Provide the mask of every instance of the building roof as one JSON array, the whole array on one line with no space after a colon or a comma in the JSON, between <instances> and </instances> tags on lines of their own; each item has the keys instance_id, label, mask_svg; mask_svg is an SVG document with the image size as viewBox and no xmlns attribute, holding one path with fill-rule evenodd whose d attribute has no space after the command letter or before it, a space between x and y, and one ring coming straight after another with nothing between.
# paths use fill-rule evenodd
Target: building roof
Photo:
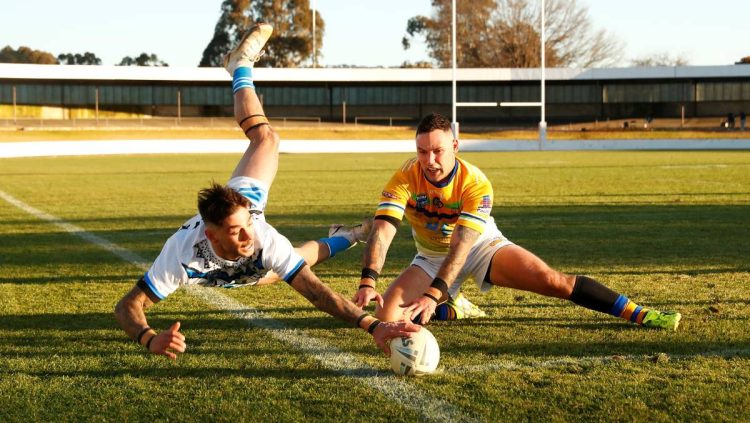
<instances>
[{"instance_id":1,"label":"building roof","mask_svg":"<svg viewBox=\"0 0 750 423\"><path fill-rule=\"evenodd\" d=\"M27 80L74 80L204 82L225 82L231 79L223 68L153 67L123 66L61 65L0 64L0 79ZM254 78L259 81L302 82L443 82L452 81L452 72L450 68L433 69L427 68L254 68ZM713 78L750 78L750 65L716 66L638 67L590 69L562 68L546 68L546 79L551 81L562 80L627 80L650 79ZM540 68L462 68L456 70L456 80L463 81L539 81L541 74Z\"/></svg>"}]
</instances>

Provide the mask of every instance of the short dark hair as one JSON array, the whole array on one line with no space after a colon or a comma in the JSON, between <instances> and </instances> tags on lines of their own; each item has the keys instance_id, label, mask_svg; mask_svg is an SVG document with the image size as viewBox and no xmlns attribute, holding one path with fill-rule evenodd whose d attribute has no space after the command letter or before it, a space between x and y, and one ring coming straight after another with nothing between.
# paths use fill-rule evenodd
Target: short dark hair
<instances>
[{"instance_id":1,"label":"short dark hair","mask_svg":"<svg viewBox=\"0 0 750 423\"><path fill-rule=\"evenodd\" d=\"M211 186L200 191L198 195L198 206L199 212L204 222L216 225L221 226L226 218L236 211L240 207L248 208L250 204L249 200L238 192L231 188L212 182Z\"/></svg>"},{"instance_id":2,"label":"short dark hair","mask_svg":"<svg viewBox=\"0 0 750 423\"><path fill-rule=\"evenodd\" d=\"M433 112L422 119L417 128L416 135L424 133L428 133L434 131L434 130L451 131L451 123L449 119L442 115L438 113Z\"/></svg>"}]
</instances>

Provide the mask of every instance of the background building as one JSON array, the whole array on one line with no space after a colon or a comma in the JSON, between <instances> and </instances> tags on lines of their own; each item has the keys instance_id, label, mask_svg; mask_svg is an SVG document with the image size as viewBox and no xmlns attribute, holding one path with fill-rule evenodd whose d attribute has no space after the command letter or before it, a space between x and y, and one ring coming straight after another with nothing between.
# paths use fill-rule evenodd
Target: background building
<instances>
[{"instance_id":1,"label":"background building","mask_svg":"<svg viewBox=\"0 0 750 423\"><path fill-rule=\"evenodd\" d=\"M230 78L222 68L199 68L32 65L0 64L0 119L40 118L45 119L65 119L179 117L224 117L233 115ZM546 110L548 123L561 123L615 119L726 117L729 113L750 112L750 65L700 66L598 69L547 69ZM288 117L319 118L324 121L385 120L416 120L425 113L435 111L451 114L451 69L341 68L259 68L254 70L259 92L269 117ZM540 99L540 69L458 69L458 102L532 102ZM532 124L539 121L539 108L468 107L459 109L458 121L504 125Z\"/></svg>"}]
</instances>

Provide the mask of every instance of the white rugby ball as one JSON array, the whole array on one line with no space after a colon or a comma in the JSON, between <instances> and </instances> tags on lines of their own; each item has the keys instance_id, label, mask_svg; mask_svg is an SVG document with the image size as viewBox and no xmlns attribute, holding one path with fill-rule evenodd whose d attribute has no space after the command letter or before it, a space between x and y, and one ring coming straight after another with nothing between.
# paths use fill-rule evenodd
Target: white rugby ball
<instances>
[{"instance_id":1,"label":"white rugby ball","mask_svg":"<svg viewBox=\"0 0 750 423\"><path fill-rule=\"evenodd\" d=\"M423 327L420 331L413 333L411 338L404 337L394 338L390 341L391 354L390 359L391 366L394 372L399 375L416 376L426 375L434 372L438 365L440 357L440 351L439 346L434 336L430 331Z\"/></svg>"}]
</instances>

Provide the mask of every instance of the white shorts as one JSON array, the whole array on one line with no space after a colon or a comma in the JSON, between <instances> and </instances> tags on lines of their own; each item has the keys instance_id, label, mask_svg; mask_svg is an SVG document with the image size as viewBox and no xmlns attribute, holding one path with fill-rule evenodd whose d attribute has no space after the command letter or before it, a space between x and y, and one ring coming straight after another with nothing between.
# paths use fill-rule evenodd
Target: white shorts
<instances>
[{"instance_id":1,"label":"white shorts","mask_svg":"<svg viewBox=\"0 0 750 423\"><path fill-rule=\"evenodd\" d=\"M485 280L490 265L495 252L504 247L510 245L514 245L514 243L504 237L500 231L495 229L490 236L484 237L472 247L469 252L465 263L454 283L450 286L449 291L450 297L455 297L464 281L470 276L474 279L480 291L485 292L489 290L493 285ZM447 254L428 254L423 252L416 255L411 264L420 268L426 272L430 278L435 278Z\"/></svg>"}]
</instances>

